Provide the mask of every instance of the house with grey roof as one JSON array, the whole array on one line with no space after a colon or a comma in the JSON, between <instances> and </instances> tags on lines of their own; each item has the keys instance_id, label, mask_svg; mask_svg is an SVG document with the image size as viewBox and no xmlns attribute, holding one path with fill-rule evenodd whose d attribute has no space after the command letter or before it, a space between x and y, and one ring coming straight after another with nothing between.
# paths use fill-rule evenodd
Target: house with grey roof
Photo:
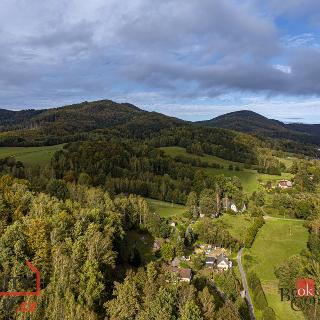
<instances>
[{"instance_id":1,"label":"house with grey roof","mask_svg":"<svg viewBox=\"0 0 320 320\"><path fill-rule=\"evenodd\" d=\"M213 268L216 263L216 259L215 258L211 256L207 256L206 259L205 264L207 268Z\"/></svg>"},{"instance_id":2,"label":"house with grey roof","mask_svg":"<svg viewBox=\"0 0 320 320\"><path fill-rule=\"evenodd\" d=\"M231 268L232 266L232 261L229 260L224 254L220 254L216 259L216 267L221 270L227 270Z\"/></svg>"}]
</instances>

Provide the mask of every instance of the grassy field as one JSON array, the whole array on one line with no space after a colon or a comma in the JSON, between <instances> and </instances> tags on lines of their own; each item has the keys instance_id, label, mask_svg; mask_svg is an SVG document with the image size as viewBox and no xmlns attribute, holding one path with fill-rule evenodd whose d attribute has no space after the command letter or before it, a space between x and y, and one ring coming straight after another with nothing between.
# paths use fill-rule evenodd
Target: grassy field
<instances>
[{"instance_id":1,"label":"grassy field","mask_svg":"<svg viewBox=\"0 0 320 320\"><path fill-rule=\"evenodd\" d=\"M249 215L245 214L229 215L231 214L223 214L223 215L216 219L214 220L218 223L220 223L224 225L226 229L230 232L230 234L240 241L244 240L246 234L247 228L251 225L252 221L252 219Z\"/></svg>"},{"instance_id":2,"label":"grassy field","mask_svg":"<svg viewBox=\"0 0 320 320\"><path fill-rule=\"evenodd\" d=\"M293 157L289 157L283 158L277 157L278 160L285 164L286 168L289 169L291 168L294 161L295 160L297 160L297 158Z\"/></svg>"},{"instance_id":3,"label":"grassy field","mask_svg":"<svg viewBox=\"0 0 320 320\"><path fill-rule=\"evenodd\" d=\"M225 174L223 175L231 177L236 175L241 181L245 192L250 193L257 190L260 183L265 183L269 181L275 183L282 179L289 179L293 176L289 173L284 173L280 176L263 174L259 173L255 170L249 169L243 169L243 164L222 159L214 156L206 155L202 157L194 155L188 154L184 148L178 147L165 147L161 148L166 154L173 157L175 156L182 155L190 158L197 159L211 163L217 163L224 166L224 169L206 168L203 169L207 174L212 175ZM229 164L237 165L244 170L238 171L234 171L228 170Z\"/></svg>"},{"instance_id":4,"label":"grassy field","mask_svg":"<svg viewBox=\"0 0 320 320\"><path fill-rule=\"evenodd\" d=\"M194 155L187 153L185 148L172 146L174 147L165 147L159 148L162 150L168 155L173 157L178 156L186 156L192 159L199 159L203 161L210 163L208 164L216 163L221 165L225 165L226 169L229 164L238 165L239 167L243 167L243 163L235 162L227 160L214 156L208 155L200 156Z\"/></svg>"},{"instance_id":5,"label":"grassy field","mask_svg":"<svg viewBox=\"0 0 320 320\"><path fill-rule=\"evenodd\" d=\"M304 319L302 313L296 312L292 310L289 303L280 301L280 296L278 292L278 281L274 273L276 267L281 263L285 261L291 256L300 253L306 246L308 234L307 230L303 225L303 221L299 222L295 221L271 220L267 220L266 223L259 232L251 249L246 249L245 254L245 262L247 270L252 268L257 274L261 281L270 307L274 309L278 319L284 320L289 319L295 320ZM251 256L252 262L248 263L246 257L247 255Z\"/></svg>"},{"instance_id":6,"label":"grassy field","mask_svg":"<svg viewBox=\"0 0 320 320\"><path fill-rule=\"evenodd\" d=\"M53 146L33 147L0 147L0 158L6 158L4 157L14 156L17 160L22 161L26 166L44 165L50 162L51 158L54 153L62 148L63 144Z\"/></svg>"},{"instance_id":7,"label":"grassy field","mask_svg":"<svg viewBox=\"0 0 320 320\"><path fill-rule=\"evenodd\" d=\"M181 216L187 210L185 206L166 202L148 198L146 199L151 210L152 211L157 212L162 217L168 217Z\"/></svg>"}]
</instances>

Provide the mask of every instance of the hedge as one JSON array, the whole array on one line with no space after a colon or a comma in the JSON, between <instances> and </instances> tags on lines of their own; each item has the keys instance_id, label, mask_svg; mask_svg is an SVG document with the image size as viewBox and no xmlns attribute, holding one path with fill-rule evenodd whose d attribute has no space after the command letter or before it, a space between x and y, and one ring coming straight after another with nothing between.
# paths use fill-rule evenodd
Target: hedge
<instances>
[{"instance_id":1,"label":"hedge","mask_svg":"<svg viewBox=\"0 0 320 320\"><path fill-rule=\"evenodd\" d=\"M264 224L265 222L263 217L258 217L254 219L254 222L252 226L248 229L245 241L245 245L247 248L251 248L252 245L259 230Z\"/></svg>"}]
</instances>

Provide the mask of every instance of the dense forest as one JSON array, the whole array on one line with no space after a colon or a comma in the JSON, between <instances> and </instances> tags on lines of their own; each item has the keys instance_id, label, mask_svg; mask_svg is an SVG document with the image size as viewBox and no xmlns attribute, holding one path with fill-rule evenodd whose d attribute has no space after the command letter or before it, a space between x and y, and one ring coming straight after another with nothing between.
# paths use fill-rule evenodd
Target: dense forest
<instances>
[{"instance_id":1,"label":"dense forest","mask_svg":"<svg viewBox=\"0 0 320 320\"><path fill-rule=\"evenodd\" d=\"M28 180L19 180L4 174L0 179L0 194L1 216L0 235L0 275L27 273L24 260L31 260L40 270L44 285L43 294L37 300L37 307L32 319L122 319L220 319L240 319L240 313L246 314L246 307L239 299L232 286L239 290L239 285L235 278L230 284L228 297L226 303L217 295L205 278L200 277L191 285L181 283L159 262L149 262L143 261L134 246L128 248L128 234L133 231L144 234L149 233L152 237L157 236L160 230L167 233L166 237L178 239L174 233L170 236L170 230L164 231L163 221L149 211L146 201L138 196L121 196L113 199L103 189L68 183L65 200L61 200L46 193L36 193L30 190ZM4 307L11 303L9 298L3 297L1 301L2 310L8 310ZM4 319L9 315L14 315L12 310L9 314L1 313L0 319ZM162 249L163 259L167 259L168 253ZM178 241L174 250L181 250Z\"/></svg>"},{"instance_id":2,"label":"dense forest","mask_svg":"<svg viewBox=\"0 0 320 320\"><path fill-rule=\"evenodd\" d=\"M145 144L122 142L118 140L107 141L81 142L66 145L64 149L56 153L52 159L52 167L56 179L63 179L64 181L103 187L114 195L122 193L128 194L132 193L165 201L185 204L189 193L193 191L201 192L204 188L219 188L219 196L223 197L228 192L232 198L240 198L236 193L242 190L241 182L235 178L229 178L221 176L211 179L198 169L190 164L182 162L164 155L163 151Z\"/></svg>"}]
</instances>

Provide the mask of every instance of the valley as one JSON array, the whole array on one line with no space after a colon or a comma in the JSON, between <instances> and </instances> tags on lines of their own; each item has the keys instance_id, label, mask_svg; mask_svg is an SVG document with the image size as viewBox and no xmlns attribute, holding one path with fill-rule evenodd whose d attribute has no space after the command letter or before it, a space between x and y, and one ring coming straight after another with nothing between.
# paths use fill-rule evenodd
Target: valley
<instances>
[{"instance_id":1,"label":"valley","mask_svg":"<svg viewBox=\"0 0 320 320\"><path fill-rule=\"evenodd\" d=\"M66 289L72 299L81 299L92 305L90 311L79 306L82 317L86 318L87 313L117 315L123 292L127 295L129 285L132 302L136 299L136 292L148 304L149 276L155 287L152 295L162 300L159 294L172 295L172 316L175 320L183 311L173 309L185 299L177 292L194 292L193 304L198 315L204 313L203 300L210 305L209 319L223 316L227 311L238 319L250 319L249 307L242 297L243 285L236 254L243 249L243 263L250 288L249 292L257 319L283 319L288 313L291 319L302 319L309 309L294 314L288 303L279 301L279 285L292 288L296 275L288 273L301 269L302 262L314 263L318 248L318 214L320 206L317 195L320 184L320 164L312 157L311 146L292 139L294 148L283 147L284 140L278 139L276 144L270 144L264 136L195 124L140 109L130 104L118 104L108 100L88 102L50 110L28 111L26 116L32 125L24 121L20 114L2 112L3 127L0 136L0 196L4 208L0 225L0 256L13 264L20 261L11 247L12 229L25 228L18 241L27 244L22 255L36 262L46 274L58 279L65 266L72 264L76 267L67 277L77 274L76 287L70 281ZM92 281L100 291L87 293L86 281ZM50 270L50 262L62 259L63 263ZM49 300L49 305L59 303L53 294ZM52 281L51 294L60 285ZM146 312L137 300L138 313ZM278 123L272 122L270 130L277 130ZM292 271L287 264L292 262L297 266ZM104 300L103 310L96 307ZM10 265L5 265L7 272L11 272ZM89 280L85 277L98 274Z\"/></svg>"}]
</instances>

